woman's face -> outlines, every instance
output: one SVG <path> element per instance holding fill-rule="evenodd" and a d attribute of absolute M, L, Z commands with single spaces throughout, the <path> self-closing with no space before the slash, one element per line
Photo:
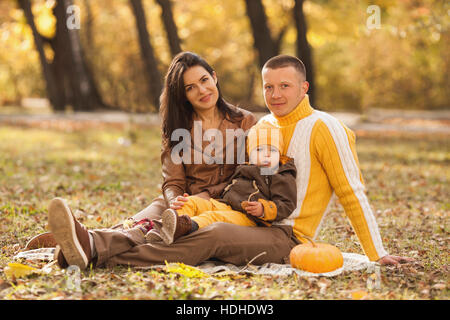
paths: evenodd
<path fill-rule="evenodd" d="M 184 72 L 183 78 L 186 97 L 189 102 L 191 103 L 195 110 L 200 111 L 209 109 L 215 107 L 219 96 L 217 85 L 217 78 L 214 71 L 212 76 L 206 69 L 201 66 L 193 66 Z"/>

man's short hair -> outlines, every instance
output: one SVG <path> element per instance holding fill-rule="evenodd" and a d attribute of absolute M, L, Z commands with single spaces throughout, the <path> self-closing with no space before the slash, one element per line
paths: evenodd
<path fill-rule="evenodd" d="M 304 79 L 306 79 L 306 69 L 303 62 L 299 59 L 296 57 L 288 55 L 278 55 L 271 58 L 264 64 L 263 69 L 267 68 L 274 69 L 282 68 L 290 66 L 294 67 L 299 73 L 303 75 Z"/>

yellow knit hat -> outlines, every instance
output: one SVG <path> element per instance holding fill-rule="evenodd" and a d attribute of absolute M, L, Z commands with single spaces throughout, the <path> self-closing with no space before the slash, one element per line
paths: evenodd
<path fill-rule="evenodd" d="M 282 153 L 284 144 L 283 143 L 283 138 L 280 129 L 271 124 L 267 122 L 262 122 L 264 123 L 259 123 L 253 126 L 249 131 L 247 138 L 247 150 L 249 155 L 253 149 L 261 145 L 268 145 L 276 147 L 279 150 L 280 154 Z"/>

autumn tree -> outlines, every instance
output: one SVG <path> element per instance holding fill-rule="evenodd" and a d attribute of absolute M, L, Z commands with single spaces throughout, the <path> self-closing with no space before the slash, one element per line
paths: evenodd
<path fill-rule="evenodd" d="M 30 1 L 26 0 L 18 0 L 19 5 L 23 11 L 27 21 L 32 31 L 36 49 L 38 52 L 42 70 L 45 80 L 47 93 L 49 100 L 51 104 L 55 110 L 63 110 L 65 106 L 64 103 L 64 98 L 59 94 L 58 90 L 59 90 L 55 75 L 51 67 L 51 65 L 47 60 L 44 50 L 44 41 L 42 36 L 38 32 L 35 24 Z"/>
<path fill-rule="evenodd" d="M 297 56 L 301 59 L 305 66 L 306 70 L 306 78 L 310 85 L 308 93 L 310 100 L 311 104 L 314 105 L 315 96 L 314 73 L 314 68 L 312 56 L 312 51 L 307 39 L 307 25 L 305 17 L 303 10 L 303 0 L 295 0 L 295 4 L 293 9 L 293 13 L 295 25 L 297 31 L 296 48 L 296 52 Z"/>
<path fill-rule="evenodd" d="M 264 6 L 261 0 L 245 0 L 246 8 L 246 12 L 249 19 L 252 33 L 254 40 L 254 46 L 258 53 L 259 66 L 262 68 L 266 61 L 279 53 L 282 38 L 288 27 L 284 26 L 276 37 L 272 37 L 267 18 Z"/>
<path fill-rule="evenodd" d="M 44 37 L 37 31 L 30 1 L 23 0 L 19 0 L 19 5 L 24 12 L 27 22 L 32 30 L 35 45 L 38 52 L 46 84 L 48 97 L 54 109 L 60 111 L 65 110 L 66 106 L 70 105 L 75 111 L 91 111 L 97 109 L 111 108 L 103 102 L 85 58 L 77 27 L 72 28 L 68 28 L 70 18 L 77 19 L 76 7 L 73 4 L 72 0 L 57 0 L 52 12 L 56 18 L 56 32 L 52 38 Z M 44 44 L 49 44 L 53 51 L 53 59 L 49 62 L 45 55 L 44 48 Z M 72 17 L 68 14 L 72 12 Z"/>
<path fill-rule="evenodd" d="M 182 51 L 181 46 L 181 41 L 178 35 L 177 25 L 174 20 L 172 9 L 172 5 L 170 0 L 155 0 L 161 8 L 162 12 L 162 19 L 166 32 L 170 50 L 172 57 Z"/>
<path fill-rule="evenodd" d="M 162 80 L 161 75 L 158 69 L 158 65 L 154 50 L 150 41 L 150 35 L 147 29 L 147 23 L 144 9 L 143 8 L 141 0 L 130 0 L 130 2 L 135 20 L 138 33 L 139 43 L 141 54 L 143 60 L 148 81 L 150 98 L 156 108 L 159 106 L 159 99 L 162 89 Z"/>

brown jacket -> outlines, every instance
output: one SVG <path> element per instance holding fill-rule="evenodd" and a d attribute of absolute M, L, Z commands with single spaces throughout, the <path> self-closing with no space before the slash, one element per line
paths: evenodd
<path fill-rule="evenodd" d="M 243 118 L 237 122 L 233 122 L 227 116 L 222 121 L 218 129 L 222 133 L 223 141 L 223 149 L 221 157 L 223 159 L 222 164 L 218 163 L 206 164 L 204 160 L 199 164 L 194 164 L 195 153 L 199 153 L 202 157 L 202 151 L 212 142 L 208 141 L 202 141 L 202 148 L 198 147 L 194 145 L 194 128 L 191 129 L 191 141 L 189 148 L 191 155 L 191 163 L 184 163 L 177 164 L 172 161 L 171 154 L 171 149 L 163 143 L 162 146 L 161 156 L 163 180 L 162 189 L 165 200 L 168 202 L 177 196 L 186 192 L 190 195 L 194 195 L 207 190 L 211 198 L 218 198 L 229 181 L 235 170 L 238 165 L 236 159 L 238 139 L 244 138 L 242 134 L 246 135 L 248 129 L 252 127 L 257 121 L 254 115 L 250 112 L 240 108 L 234 107 L 243 113 Z M 226 144 L 234 143 L 234 159 L 233 164 L 226 164 Z M 235 136 L 233 140 L 227 141 L 227 130 L 242 129 L 242 133 Z"/>
<path fill-rule="evenodd" d="M 235 173 L 231 178 L 231 183 L 225 188 L 219 201 L 224 202 L 231 206 L 233 210 L 246 213 L 243 207 L 243 201 L 257 201 L 262 203 L 264 208 L 264 214 L 262 218 L 258 218 L 248 214 L 248 216 L 258 224 L 268 225 L 272 222 L 282 220 L 290 215 L 296 207 L 297 203 L 296 172 L 295 162 L 291 159 L 284 164 L 280 164 L 278 172 L 272 175 L 261 175 L 261 168 L 254 165 L 246 164 L 238 166 Z"/>

